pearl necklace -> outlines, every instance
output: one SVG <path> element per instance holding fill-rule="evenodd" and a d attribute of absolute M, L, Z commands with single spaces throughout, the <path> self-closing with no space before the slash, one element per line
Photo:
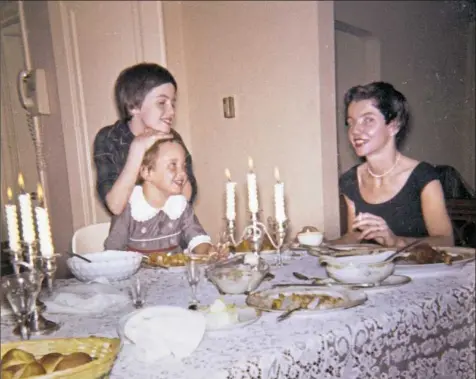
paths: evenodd
<path fill-rule="evenodd" d="M 392 172 L 396 167 L 400 159 L 401 155 L 402 154 L 398 154 L 397 158 L 396 158 L 395 162 L 391 168 L 382 174 L 376 174 L 370 170 L 368 163 L 367 164 L 367 170 L 370 175 L 375 178 L 381 178 L 386 176 Z"/>

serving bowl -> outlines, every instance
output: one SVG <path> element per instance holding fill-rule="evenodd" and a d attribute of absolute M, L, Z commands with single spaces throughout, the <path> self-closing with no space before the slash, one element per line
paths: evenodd
<path fill-rule="evenodd" d="M 337 257 L 327 256 L 321 256 L 318 261 L 324 266 L 329 277 L 343 283 L 350 284 L 379 283 L 394 273 L 395 265 L 394 260 L 388 261 L 384 260 L 394 253 L 394 251 L 389 250 L 378 253 L 369 255 L 361 255 Z"/>
<path fill-rule="evenodd" d="M 216 286 L 220 293 L 227 294 L 245 294 L 255 290 L 269 272 L 270 267 L 264 259 L 259 258 L 257 264 L 249 264 L 245 260 L 247 255 L 240 255 L 229 259 L 212 264 L 206 270 L 206 277 Z"/>
<path fill-rule="evenodd" d="M 86 282 L 93 281 L 99 278 L 103 278 L 112 281 L 125 280 L 132 276 L 139 268 L 143 258 L 141 254 L 136 252 L 124 251 L 107 250 L 102 252 L 84 254 L 83 256 L 91 261 L 91 264 L 77 257 L 68 258 L 67 264 L 74 276 L 78 279 Z"/>
<path fill-rule="evenodd" d="M 318 246 L 322 243 L 323 237 L 323 233 L 318 231 L 304 231 L 306 232 L 301 232 L 297 234 L 297 237 L 298 241 L 301 245 L 314 246 Z"/>

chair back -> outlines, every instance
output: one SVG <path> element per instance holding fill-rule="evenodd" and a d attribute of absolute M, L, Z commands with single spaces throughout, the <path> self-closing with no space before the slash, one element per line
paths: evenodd
<path fill-rule="evenodd" d="M 434 167 L 438 172 L 440 181 L 442 185 L 444 193 L 446 199 L 475 199 L 476 197 L 475 192 L 464 179 L 460 173 L 456 169 L 451 166 L 447 165 L 439 165 Z"/>
<path fill-rule="evenodd" d="M 104 223 L 100 223 L 88 225 L 77 230 L 74 234 L 72 240 L 72 252 L 76 254 L 84 254 L 88 253 L 104 251 L 104 243 L 109 233 L 110 226 L 110 222 L 106 222 Z"/>

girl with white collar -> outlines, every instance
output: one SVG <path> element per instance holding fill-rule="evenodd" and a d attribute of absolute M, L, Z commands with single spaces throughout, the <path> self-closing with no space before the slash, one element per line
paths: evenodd
<path fill-rule="evenodd" d="M 213 250 L 210 238 L 204 230 L 193 210 L 183 193 L 183 188 L 187 182 L 186 165 L 186 150 L 181 140 L 173 138 L 156 141 L 145 154 L 139 174 L 138 183 L 135 187 L 124 211 L 119 216 L 113 216 L 110 232 L 105 242 L 105 249 L 110 250 L 127 250 L 148 253 L 163 251 L 179 251 L 186 249 L 196 254 L 207 254 Z"/>

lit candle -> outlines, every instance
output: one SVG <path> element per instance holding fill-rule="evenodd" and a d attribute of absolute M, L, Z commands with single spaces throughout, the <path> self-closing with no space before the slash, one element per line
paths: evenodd
<path fill-rule="evenodd" d="M 17 205 L 13 204 L 7 204 L 5 207 L 6 219 L 7 223 L 7 227 L 9 242 L 9 246 L 10 250 L 17 252 L 21 250 L 18 223 Z M 13 198 L 12 191 L 9 187 L 7 190 L 8 201 L 11 202 Z"/>
<path fill-rule="evenodd" d="M 249 209 L 251 213 L 256 214 L 258 211 L 258 203 L 257 186 L 256 175 L 253 170 L 253 161 L 251 157 L 250 156 L 248 161 L 249 165 L 249 169 L 251 171 L 247 174 L 248 194 L 249 205 Z"/>
<path fill-rule="evenodd" d="M 283 223 L 286 219 L 284 201 L 284 183 L 280 181 L 279 171 L 277 167 L 275 167 L 275 176 L 276 182 L 274 186 L 275 204 L 275 215 L 277 223 Z"/>
<path fill-rule="evenodd" d="M 38 235 L 40 251 L 43 257 L 52 257 L 54 253 L 48 212 L 47 211 L 43 204 L 43 193 L 42 188 L 39 183 L 37 191 L 38 195 L 38 199 L 40 203 L 35 209 L 37 226 L 38 228 Z"/>
<path fill-rule="evenodd" d="M 18 182 L 21 192 L 18 198 L 19 198 L 20 210 L 23 241 L 27 243 L 33 243 L 35 240 L 35 231 L 34 226 L 32 206 L 31 201 L 30 194 L 24 191 L 24 183 L 22 173 L 19 174 Z"/>
<path fill-rule="evenodd" d="M 226 189 L 226 218 L 231 221 L 235 220 L 236 215 L 235 206 L 235 191 L 236 183 L 231 181 L 231 175 L 229 170 L 228 168 L 225 170 L 225 174 L 227 178 Z"/>

